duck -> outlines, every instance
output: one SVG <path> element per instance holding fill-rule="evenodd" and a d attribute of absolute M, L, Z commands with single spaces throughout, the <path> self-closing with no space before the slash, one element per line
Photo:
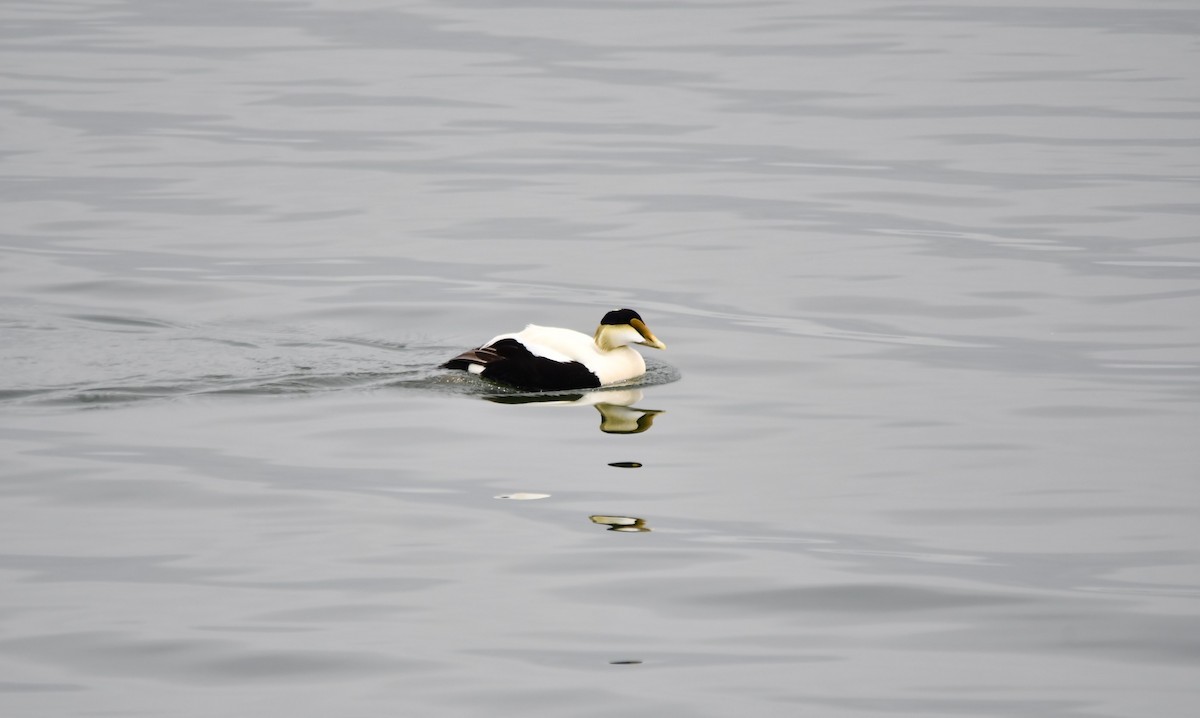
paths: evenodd
<path fill-rule="evenodd" d="M 644 357 L 629 345 L 641 345 L 663 350 L 667 346 L 652 333 L 640 315 L 632 309 L 624 308 L 606 312 L 592 336 L 566 328 L 527 325 L 521 332 L 501 334 L 482 345 L 464 352 L 444 363 L 443 368 L 465 371 L 489 380 L 526 390 L 547 391 L 595 388 L 626 382 L 644 375 L 646 367 Z"/>

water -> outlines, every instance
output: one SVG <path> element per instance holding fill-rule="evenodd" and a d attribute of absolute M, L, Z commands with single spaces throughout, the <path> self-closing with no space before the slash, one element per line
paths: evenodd
<path fill-rule="evenodd" d="M 815 3 L 150 2 L 8 3 L 1 9 L 0 430 L 0 712 L 7 716 L 413 715 L 926 716 L 1192 716 L 1200 706 L 1200 503 L 1197 183 L 1200 176 L 1198 10 L 1189 2 L 1065 2 L 1054 5 Z M 435 367 L 458 351 L 528 322 L 590 330 L 606 309 L 633 306 L 671 349 L 650 353 L 647 381 L 618 391 L 536 397 L 504 392 Z"/>

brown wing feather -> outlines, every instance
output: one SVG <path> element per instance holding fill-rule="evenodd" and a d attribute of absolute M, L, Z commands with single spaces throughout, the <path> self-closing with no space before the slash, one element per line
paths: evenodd
<path fill-rule="evenodd" d="M 442 365 L 444 368 L 465 370 L 469 364 L 474 364 L 485 366 L 490 363 L 498 361 L 504 358 L 502 354 L 493 346 L 484 346 L 465 351 L 459 355 Z"/>

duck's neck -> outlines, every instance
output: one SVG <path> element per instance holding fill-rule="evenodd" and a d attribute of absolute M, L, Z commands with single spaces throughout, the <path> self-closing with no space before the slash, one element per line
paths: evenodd
<path fill-rule="evenodd" d="M 600 350 L 607 352 L 620 348 L 641 340 L 641 336 L 632 327 L 615 325 L 606 325 L 602 324 L 597 329 L 594 335 L 594 342 Z"/>

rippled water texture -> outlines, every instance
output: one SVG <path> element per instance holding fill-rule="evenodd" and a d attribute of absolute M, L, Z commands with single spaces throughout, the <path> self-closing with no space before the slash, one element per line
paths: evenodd
<path fill-rule="evenodd" d="M 37 1 L 0 4 L 0 714 L 7 716 L 745 716 L 1052 716 L 1189 718 L 1200 711 L 1200 328 L 1197 186 L 1200 181 L 1200 7 L 1181 0 L 1034 3 L 750 2 Z M 436 367 L 455 353 L 529 322 L 589 331 L 613 307 L 635 307 L 670 350 L 646 352 L 651 372 L 635 386 L 545 396 L 508 391 Z"/>

